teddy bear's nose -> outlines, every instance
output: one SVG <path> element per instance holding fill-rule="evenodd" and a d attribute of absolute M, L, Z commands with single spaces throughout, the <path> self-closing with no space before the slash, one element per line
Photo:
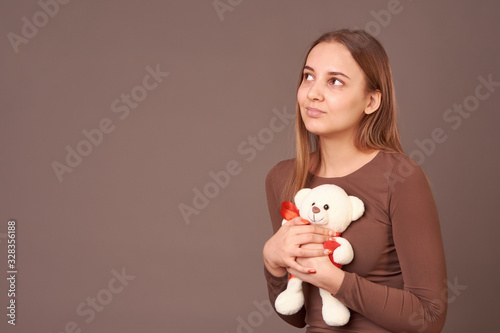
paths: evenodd
<path fill-rule="evenodd" d="M 320 210 L 317 206 L 313 206 L 312 208 L 312 212 L 315 214 L 319 213 L 320 211 Z"/>

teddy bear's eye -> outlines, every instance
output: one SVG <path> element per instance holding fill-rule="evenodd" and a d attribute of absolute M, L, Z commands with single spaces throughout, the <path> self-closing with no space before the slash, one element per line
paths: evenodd
<path fill-rule="evenodd" d="M 313 202 L 312 205 L 313 207 L 315 204 L 315 202 Z"/>
<path fill-rule="evenodd" d="M 326 210 L 330 209 L 329 208 L 329 205 L 327 204 L 326 204 L 322 207 Z"/>

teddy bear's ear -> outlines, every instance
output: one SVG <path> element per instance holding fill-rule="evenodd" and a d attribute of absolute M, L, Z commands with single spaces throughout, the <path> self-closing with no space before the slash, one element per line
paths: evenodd
<path fill-rule="evenodd" d="M 355 221 L 361 217 L 364 213 L 365 208 L 364 207 L 364 203 L 358 198 L 353 196 L 349 196 L 352 208 L 352 221 Z"/>
<path fill-rule="evenodd" d="M 304 188 L 300 190 L 299 190 L 295 196 L 294 198 L 294 202 L 297 207 L 301 206 L 303 199 L 310 193 L 311 189 L 309 188 Z"/>

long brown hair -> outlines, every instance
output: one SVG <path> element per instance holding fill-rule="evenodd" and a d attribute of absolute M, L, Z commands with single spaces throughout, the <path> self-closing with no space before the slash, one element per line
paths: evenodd
<path fill-rule="evenodd" d="M 391 71 L 387 55 L 380 42 L 364 30 L 354 30 L 343 29 L 325 33 L 311 44 L 304 60 L 300 73 L 299 88 L 303 79 L 303 70 L 310 52 L 318 43 L 329 42 L 334 42 L 342 44 L 349 50 L 353 58 L 361 68 L 365 75 L 367 92 L 381 91 L 381 102 L 378 110 L 370 114 L 363 115 L 354 140 L 355 146 L 362 151 L 372 150 L 380 150 L 403 153 L 396 118 L 396 103 Z M 295 135 L 296 139 L 296 157 L 293 172 L 284 189 L 284 199 L 291 200 L 296 192 L 307 185 L 320 166 L 321 160 L 319 137 L 307 131 L 301 116 L 299 106 L 297 102 L 296 107 Z"/>

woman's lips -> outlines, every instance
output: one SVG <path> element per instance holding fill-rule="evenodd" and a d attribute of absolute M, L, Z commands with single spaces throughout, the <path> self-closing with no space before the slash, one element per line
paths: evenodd
<path fill-rule="evenodd" d="M 310 117 L 318 117 L 324 114 L 326 113 L 318 109 L 309 107 L 306 107 L 306 114 Z"/>

